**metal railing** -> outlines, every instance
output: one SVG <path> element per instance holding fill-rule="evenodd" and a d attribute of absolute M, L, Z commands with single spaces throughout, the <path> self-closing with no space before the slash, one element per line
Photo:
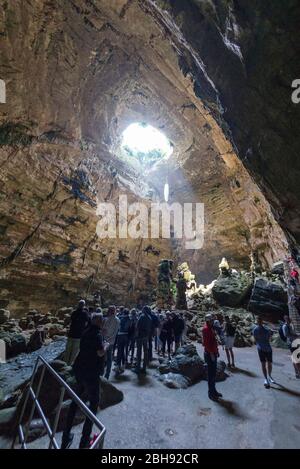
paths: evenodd
<path fill-rule="evenodd" d="M 27 449 L 27 441 L 33 416 L 36 410 L 39 414 L 50 440 L 48 448 L 60 449 L 55 436 L 59 421 L 61 411 L 66 392 L 77 405 L 85 416 L 91 420 L 95 426 L 99 429 L 99 433 L 93 442 L 89 449 L 99 449 L 103 447 L 106 430 L 104 426 L 70 387 L 61 377 L 42 356 L 38 356 L 29 384 L 28 390 L 23 404 L 18 423 L 16 434 L 12 443 L 12 448 L 15 448 L 16 442 L 19 436 L 19 441 L 20 449 Z M 46 370 L 52 375 L 59 384 L 61 388 L 60 395 L 53 423 L 53 427 L 52 430 L 38 399 Z M 32 399 L 32 407 L 29 414 L 29 419 L 23 425 L 22 423 L 25 412 L 30 399 Z M 41 372 L 39 378 L 35 392 L 33 388 L 34 381 L 38 370 Z"/>

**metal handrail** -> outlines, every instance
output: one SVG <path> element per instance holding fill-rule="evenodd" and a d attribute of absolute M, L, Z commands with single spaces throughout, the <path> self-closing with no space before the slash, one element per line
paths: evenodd
<path fill-rule="evenodd" d="M 103 448 L 104 438 L 106 432 L 106 428 L 77 395 L 71 388 L 43 357 L 39 355 L 36 361 L 22 409 L 20 415 L 18 424 L 17 433 L 12 443 L 12 448 L 14 448 L 18 435 L 21 449 L 27 449 L 26 441 L 30 430 L 30 425 L 36 408 L 41 418 L 44 426 L 50 439 L 49 448 L 59 449 L 59 446 L 55 437 L 59 420 L 61 409 L 64 401 L 64 397 L 66 392 L 82 411 L 84 415 L 92 421 L 100 431 L 93 443 L 89 449 Z M 46 369 L 51 373 L 62 388 L 55 416 L 54 419 L 53 428 L 52 430 L 40 404 L 38 398 L 41 387 L 45 374 Z M 32 399 L 32 407 L 30 411 L 29 418 L 27 422 L 25 432 L 23 428 L 22 422 L 26 407 L 30 398 Z M 42 368 L 40 377 L 36 391 L 33 390 L 33 385 L 37 370 L 39 369 L 39 362 L 43 362 L 41 364 Z"/>

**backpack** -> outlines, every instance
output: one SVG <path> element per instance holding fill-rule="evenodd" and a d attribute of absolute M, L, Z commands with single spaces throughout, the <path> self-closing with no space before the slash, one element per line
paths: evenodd
<path fill-rule="evenodd" d="M 287 342 L 287 339 L 285 335 L 284 336 L 283 328 L 284 324 L 281 324 L 278 333 L 279 331 L 279 335 L 282 341 Z"/>
<path fill-rule="evenodd" d="M 236 331 L 235 327 L 231 324 L 230 323 L 226 325 L 226 334 L 231 337 L 233 337 L 234 336 Z"/>
<path fill-rule="evenodd" d="M 128 333 L 130 329 L 131 324 L 131 320 L 130 320 L 129 316 L 124 315 L 119 318 L 120 320 L 120 325 L 119 332 L 124 333 Z"/>

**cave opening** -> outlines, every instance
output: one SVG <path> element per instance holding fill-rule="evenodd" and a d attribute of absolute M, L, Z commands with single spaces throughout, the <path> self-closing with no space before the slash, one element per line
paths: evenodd
<path fill-rule="evenodd" d="M 166 136 L 165 134 L 156 128 L 144 122 L 136 122 L 129 125 L 122 134 L 122 139 L 120 151 L 120 157 L 132 165 L 143 170 L 152 168 L 157 162 L 170 157 L 173 152 L 173 145 Z"/>

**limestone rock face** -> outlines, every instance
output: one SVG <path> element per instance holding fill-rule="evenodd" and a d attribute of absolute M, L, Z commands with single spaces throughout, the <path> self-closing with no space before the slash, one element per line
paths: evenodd
<path fill-rule="evenodd" d="M 288 313 L 287 297 L 287 293 L 281 284 L 272 282 L 266 279 L 262 278 L 258 278 L 255 282 L 252 292 L 249 304 L 249 309 L 256 314 L 260 314 L 273 315 L 279 319 L 283 318 L 283 315 Z"/>
<path fill-rule="evenodd" d="M 290 104 L 290 76 L 286 75 L 282 57 L 295 67 L 296 61 L 291 60 L 295 45 L 296 15 L 291 15 L 293 0 L 290 6 L 264 8 L 259 2 L 243 2 L 239 9 L 234 1 L 150 1 L 100 0 L 89 2 L 83 0 L 26 2 L 3 2 L 0 17 L 1 56 L 0 76 L 7 84 L 7 103 L 1 104 L 0 125 L 0 305 L 20 317 L 33 307 L 44 313 L 75 303 L 78 298 L 99 290 L 105 302 L 133 303 L 148 301 L 156 284 L 156 272 L 159 259 L 175 257 L 178 262 L 187 261 L 201 283 L 214 279 L 220 257 L 225 256 L 238 267 L 248 267 L 250 251 L 256 251 L 264 269 L 287 254 L 287 237 L 276 222 L 296 236 L 300 230 L 299 218 L 297 163 L 297 142 L 293 126 L 285 124 L 285 111 Z M 170 202 L 203 202 L 205 206 L 205 235 L 203 249 L 186 249 L 185 239 L 99 239 L 95 231 L 99 219 L 97 209 L 102 201 L 117 204 L 120 194 L 126 194 L 130 203 L 142 201 L 149 207 L 151 202 L 162 201 L 166 174 L 170 182 Z M 133 121 L 146 122 L 164 131 L 175 147 L 172 157 L 157 164 L 147 173 L 138 171 L 118 157 L 122 131 Z M 290 122 L 298 122 L 299 108 L 290 110 Z M 288 24 L 290 29 L 291 44 L 281 40 Z"/>
<path fill-rule="evenodd" d="M 236 307 L 241 306 L 243 302 L 249 294 L 252 286 L 250 277 L 246 275 L 241 273 L 242 274 L 233 275 L 228 277 L 220 276 L 215 283 L 212 289 L 212 293 L 214 298 L 219 305 L 223 306 Z"/>
<path fill-rule="evenodd" d="M 5 323 L 9 318 L 10 317 L 10 313 L 9 311 L 4 309 L 0 309 L 0 325 Z"/>

